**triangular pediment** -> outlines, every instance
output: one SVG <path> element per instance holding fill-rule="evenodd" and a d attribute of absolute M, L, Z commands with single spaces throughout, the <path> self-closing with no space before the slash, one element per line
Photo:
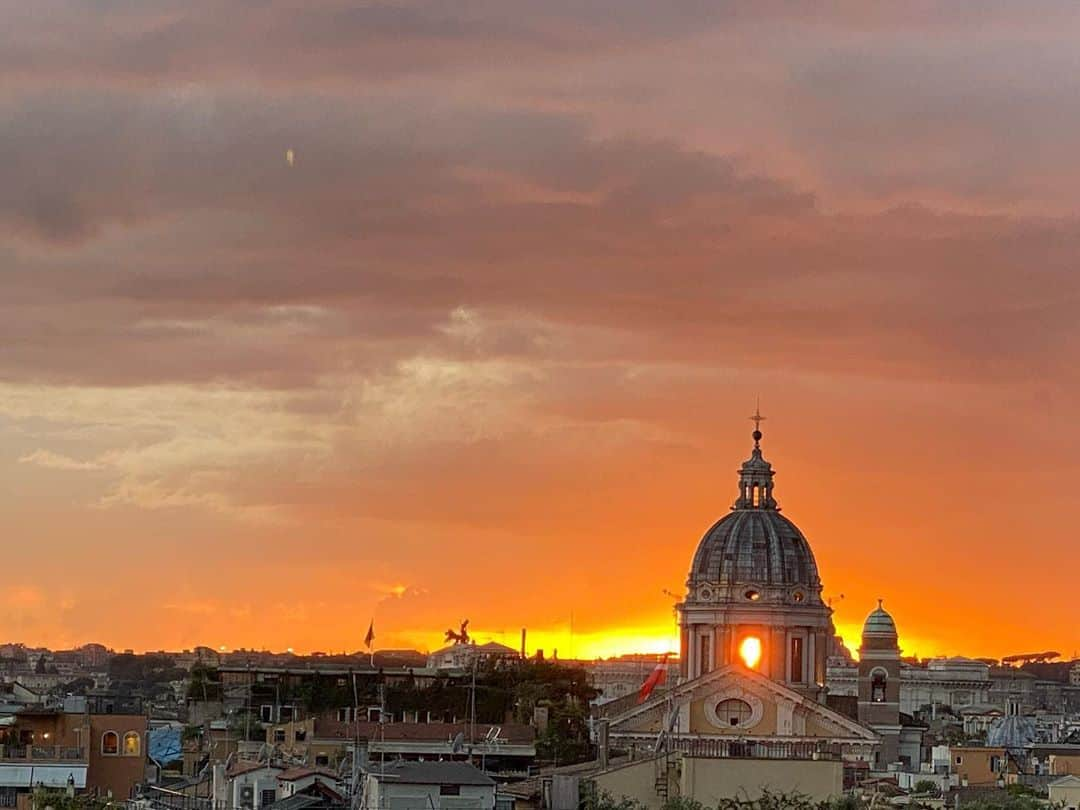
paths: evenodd
<path fill-rule="evenodd" d="M 789 737 L 875 742 L 878 738 L 873 731 L 826 706 L 739 664 L 731 664 L 683 683 L 665 693 L 654 697 L 610 719 L 609 731 L 615 735 L 655 734 L 667 728 L 686 735 L 706 737 Z"/>

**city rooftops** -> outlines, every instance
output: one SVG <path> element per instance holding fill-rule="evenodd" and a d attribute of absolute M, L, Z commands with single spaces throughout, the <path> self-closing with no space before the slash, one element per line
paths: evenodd
<path fill-rule="evenodd" d="M 322 776 L 338 782 L 338 775 L 332 771 L 326 768 L 316 767 L 296 767 L 287 770 L 277 776 L 280 781 L 296 781 L 311 776 Z"/>
<path fill-rule="evenodd" d="M 369 774 L 379 780 L 391 781 L 396 784 L 443 784 L 489 786 L 494 786 L 496 782 L 470 763 L 447 761 L 423 762 L 398 761 L 387 765 L 382 771 L 373 771 Z"/>

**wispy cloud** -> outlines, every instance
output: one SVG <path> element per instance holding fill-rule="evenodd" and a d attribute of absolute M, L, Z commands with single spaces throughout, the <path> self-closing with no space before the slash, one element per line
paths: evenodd
<path fill-rule="evenodd" d="M 96 461 L 80 460 L 45 449 L 39 449 L 18 458 L 19 463 L 33 465 L 49 469 L 72 471 L 97 471 L 103 469 L 103 465 Z"/>

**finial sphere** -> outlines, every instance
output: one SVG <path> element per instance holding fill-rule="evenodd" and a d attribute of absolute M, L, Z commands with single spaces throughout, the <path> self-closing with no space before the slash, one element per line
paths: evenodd
<path fill-rule="evenodd" d="M 760 441 L 763 435 L 760 430 L 755 430 L 752 434 L 752 438 L 756 441 Z"/>

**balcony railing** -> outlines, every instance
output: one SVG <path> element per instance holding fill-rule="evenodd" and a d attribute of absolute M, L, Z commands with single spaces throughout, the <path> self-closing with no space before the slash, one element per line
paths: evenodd
<path fill-rule="evenodd" d="M 674 739 L 672 748 L 688 756 L 708 758 L 804 760 L 830 760 L 840 758 L 826 745 L 815 742 L 791 741 L 737 740 L 694 739 Z"/>
<path fill-rule="evenodd" d="M 44 745 L 0 745 L 0 761 L 66 762 L 87 760 L 87 752 L 85 748 L 70 746 Z"/>
<path fill-rule="evenodd" d="M 746 739 L 722 739 L 695 737 L 677 737 L 667 739 L 664 743 L 666 750 L 678 752 L 690 757 L 721 759 L 828 760 L 837 760 L 841 759 L 839 750 L 825 741 Z M 654 748 L 655 738 L 642 735 L 621 735 L 613 741 L 613 745 L 632 743 L 639 749 L 650 750 Z"/>

